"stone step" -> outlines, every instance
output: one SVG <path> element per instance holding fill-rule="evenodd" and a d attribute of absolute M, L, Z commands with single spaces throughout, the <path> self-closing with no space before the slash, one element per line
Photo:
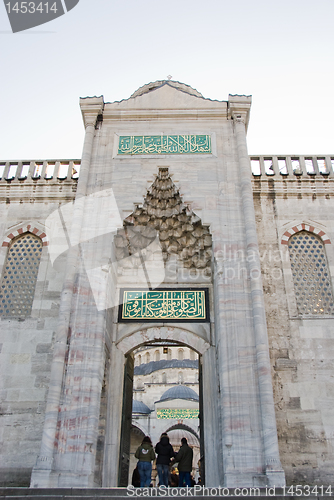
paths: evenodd
<path fill-rule="evenodd" d="M 256 500 L 266 498 L 274 500 L 295 500 L 303 498 L 310 500 L 317 500 L 334 499 L 333 495 L 326 494 L 308 495 L 290 495 L 287 487 L 285 491 L 281 488 L 272 489 L 260 488 L 220 488 L 205 488 L 204 495 L 202 489 L 196 488 L 180 488 L 170 487 L 169 490 L 156 488 L 90 488 L 18 488 L 12 487 L 0 488 L 0 499 L 22 500 L 98 500 L 101 498 L 104 500 L 110 499 L 115 500 L 127 498 L 152 497 L 161 497 L 165 500 L 171 500 L 196 496 L 197 500 L 211 500 L 209 498 L 223 500 L 236 500 L 240 498 L 246 498 L 249 500 Z"/>

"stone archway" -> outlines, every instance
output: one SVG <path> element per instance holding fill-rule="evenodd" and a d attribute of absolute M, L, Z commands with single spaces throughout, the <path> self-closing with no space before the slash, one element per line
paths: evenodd
<path fill-rule="evenodd" d="M 198 435 L 191 427 L 181 423 L 179 424 L 177 424 L 170 427 L 166 430 L 167 433 L 173 430 L 181 429 L 191 433 L 192 434 L 199 440 L 200 439 Z"/>
<path fill-rule="evenodd" d="M 171 341 L 185 346 L 197 351 L 200 355 L 199 367 L 202 375 L 202 403 L 203 413 L 201 422 L 204 439 L 204 454 L 207 454 L 206 463 L 209 472 L 207 476 L 207 485 L 223 484 L 220 475 L 220 470 L 216 457 L 221 455 L 220 445 L 217 404 L 218 396 L 215 349 L 205 337 L 206 332 L 199 327 L 197 323 L 191 325 L 177 326 L 158 326 L 142 328 L 138 325 L 133 324 L 131 329 L 127 324 L 127 332 L 120 336 L 120 340 L 112 346 L 111 355 L 110 391 L 109 395 L 105 455 L 104 460 L 103 487 L 119 486 L 119 473 L 118 466 L 121 452 L 122 426 L 125 417 L 124 413 L 129 407 L 127 398 L 132 397 L 132 389 L 125 392 L 126 382 L 129 366 L 133 361 L 132 352 L 144 344 L 153 344 L 159 341 Z"/>
<path fill-rule="evenodd" d="M 117 348 L 126 355 L 142 345 L 159 341 L 172 341 L 189 347 L 202 355 L 210 346 L 210 344 L 206 337 L 204 326 L 201 330 L 201 336 L 196 330 L 196 326 L 195 324 L 193 330 L 187 329 L 185 327 L 165 326 L 158 326 L 143 328 L 139 328 L 137 324 L 133 331 L 124 336 L 117 344 Z"/>

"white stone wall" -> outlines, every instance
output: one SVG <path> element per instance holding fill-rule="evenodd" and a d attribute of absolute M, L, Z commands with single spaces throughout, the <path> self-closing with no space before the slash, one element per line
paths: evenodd
<path fill-rule="evenodd" d="M 7 467 L 3 476 L 16 484 L 27 484 L 31 469 L 39 453 L 31 484 L 38 486 L 117 486 L 118 480 L 125 356 L 149 342 L 169 340 L 194 349 L 200 354 L 203 387 L 204 439 L 207 485 L 248 486 L 284 483 L 276 441 L 276 420 L 282 462 L 289 482 L 331 483 L 333 464 L 333 318 L 306 319 L 298 317 L 284 236 L 290 229 L 302 223 L 314 226 L 334 240 L 332 172 L 328 177 L 299 177 L 290 170 L 288 179 L 258 177 L 251 182 L 245 135 L 251 99 L 244 96 L 230 96 L 229 102 L 213 101 L 189 94 L 183 87 L 165 85 L 152 91 L 118 103 L 104 103 L 101 97 L 81 101 L 86 134 L 78 192 L 78 203 L 67 214 L 75 218 L 70 236 L 83 245 L 51 266 L 46 246 L 43 251 L 31 318 L 23 321 L 1 318 L 1 390 L 3 413 L 1 436 Z M 135 202 L 141 204 L 160 167 L 167 167 L 184 201 L 210 230 L 213 243 L 212 277 L 200 270 L 187 271 L 177 259 L 170 259 L 171 268 L 162 283 L 168 287 L 207 286 L 210 294 L 210 323 L 157 323 L 119 324 L 116 307 L 120 288 L 142 284 L 139 274 L 123 266 L 114 266 L 114 237 L 118 222 L 132 214 Z M 73 201 L 77 185 L 69 174 L 62 180 L 32 179 L 31 170 L 28 179 L 0 180 L 0 233 L 4 242 L 22 225 L 31 225 L 48 234 L 47 217 L 61 205 Z M 212 136 L 213 154 L 118 156 L 117 149 L 119 135 L 165 135 L 169 134 L 208 134 Z M 56 353 L 52 362 L 52 381 L 43 440 L 42 427 L 54 341 Z M 333 281 L 334 255 L 332 244 L 325 244 Z M 260 262 L 262 267 L 265 311 L 261 281 L 253 276 Z M 0 266 L 4 264 L 7 247 L 0 247 Z M 271 365 L 268 356 L 266 319 L 270 343 Z M 271 384 L 270 367 L 274 386 L 275 418 Z M 112 198 L 116 200 L 116 209 L 108 204 Z M 272 258 L 270 250 L 278 252 L 278 259 Z M 96 118 L 103 113 L 103 120 L 96 125 Z M 260 242 L 260 255 L 257 254 L 257 238 Z"/>
<path fill-rule="evenodd" d="M 304 174 L 302 178 L 290 175 L 289 179 L 283 179 L 277 176 L 271 179 L 265 176 L 253 180 L 254 197 L 260 246 L 269 338 L 279 442 L 281 460 L 289 483 L 328 484 L 332 483 L 333 459 L 334 413 L 334 368 L 333 364 L 334 346 L 334 317 L 328 316 L 303 317 L 298 314 L 293 283 L 288 248 L 283 242 L 298 229 L 304 228 L 314 230 L 315 234 L 326 234 L 321 238 L 327 242 L 324 246 L 330 270 L 332 287 L 334 283 L 334 223 L 333 180 L 332 176 L 310 178 Z"/>
<path fill-rule="evenodd" d="M 1 277 L 9 246 L 1 246 L 11 241 L 10 235 L 16 236 L 19 229 L 26 231 L 28 225 L 32 233 L 36 229 L 46 243 L 43 247 L 31 315 L 27 318 L 0 318 L 0 388 L 1 406 L 0 429 L 0 461 L 2 465 L 0 484 L 20 486 L 29 486 L 31 473 L 40 450 L 45 413 L 45 407 L 48 390 L 50 370 L 53 356 L 54 334 L 58 319 L 59 303 L 64 277 L 63 270 L 66 257 L 59 256 L 55 268 L 51 265 L 48 252 L 49 232 L 46 223 L 47 217 L 62 204 L 69 203 L 75 195 L 76 181 L 64 181 L 39 179 L 34 182 L 28 179 L 7 181 L 3 178 L 0 182 L 0 275 Z"/>

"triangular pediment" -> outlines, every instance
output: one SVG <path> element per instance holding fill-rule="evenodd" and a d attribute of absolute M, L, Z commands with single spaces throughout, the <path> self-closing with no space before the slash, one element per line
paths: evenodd
<path fill-rule="evenodd" d="M 129 99 L 118 102 L 110 103 L 106 103 L 105 111 L 109 109 L 114 111 L 118 110 L 149 109 L 220 109 L 225 110 L 227 105 L 226 101 L 215 101 L 202 97 L 200 93 L 192 89 L 193 92 L 187 90 L 187 86 L 182 87 L 181 85 L 177 87 L 166 82 L 161 85 L 148 90 L 141 94 L 138 90 Z"/>

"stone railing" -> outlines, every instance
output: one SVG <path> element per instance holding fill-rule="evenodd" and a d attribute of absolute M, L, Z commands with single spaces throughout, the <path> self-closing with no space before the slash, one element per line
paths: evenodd
<path fill-rule="evenodd" d="M 261 156 L 251 155 L 250 158 L 253 177 L 272 177 L 277 178 L 294 177 L 312 178 L 317 177 L 319 178 L 334 177 L 334 156 L 323 155 L 315 156 L 311 155 L 305 156 L 295 155 L 283 156 L 285 155 L 267 156 Z"/>
<path fill-rule="evenodd" d="M 34 161 L 0 161 L 0 183 L 7 183 L 15 181 L 23 182 L 26 181 L 40 181 L 50 183 L 58 183 L 58 181 L 69 181 L 77 179 L 79 175 L 81 160 L 42 160 Z"/>
<path fill-rule="evenodd" d="M 253 177 L 268 177 L 283 178 L 289 176 L 294 176 L 298 177 L 302 176 L 311 178 L 316 176 L 319 178 L 334 177 L 334 156 L 311 156 L 289 155 L 263 156 L 251 155 L 250 158 Z M 22 161 L 0 161 L 0 183 L 4 183 L 16 181 L 34 180 L 32 181 L 44 180 L 50 183 L 67 180 L 77 179 L 79 176 L 81 160 L 77 159 L 75 160 L 54 160 Z"/>

